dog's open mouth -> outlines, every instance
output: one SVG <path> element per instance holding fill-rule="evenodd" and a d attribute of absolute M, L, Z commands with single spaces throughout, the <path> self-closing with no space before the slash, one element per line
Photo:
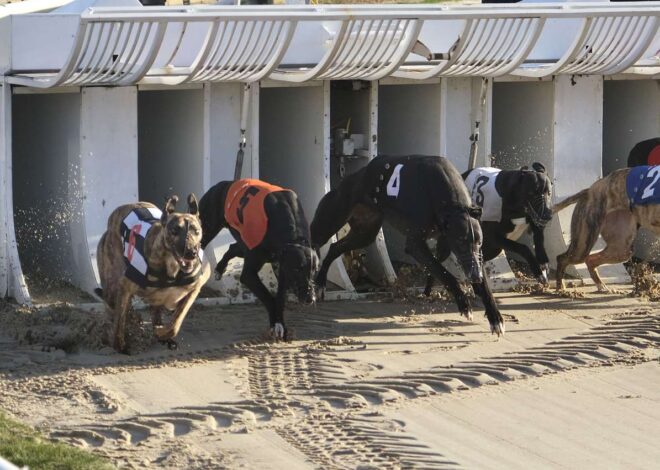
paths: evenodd
<path fill-rule="evenodd" d="M 181 257 L 179 257 L 178 260 L 181 269 L 184 273 L 188 274 L 190 273 L 194 270 L 195 266 L 195 259 L 189 259 Z"/>

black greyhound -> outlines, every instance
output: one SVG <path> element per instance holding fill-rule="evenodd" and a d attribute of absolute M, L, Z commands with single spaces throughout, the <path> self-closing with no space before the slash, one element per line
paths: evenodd
<path fill-rule="evenodd" d="M 321 289 L 325 287 L 327 273 L 331 263 L 344 252 L 365 247 L 374 241 L 385 219 L 406 236 L 406 251 L 431 273 L 443 281 L 454 296 L 461 314 L 471 319 L 471 305 L 455 277 L 440 264 L 453 251 L 476 292 L 483 301 L 492 332 L 499 335 L 504 333 L 504 322 L 484 277 L 481 248 L 482 234 L 478 219 L 482 209 L 471 204 L 470 197 L 459 173 L 446 158 L 434 156 L 412 156 L 394 157 L 378 156 L 366 166 L 342 180 L 338 187 L 325 195 L 320 202 L 311 225 L 312 243 L 317 250 L 329 240 L 347 222 L 350 226 L 349 233 L 330 247 L 317 276 L 316 283 Z M 432 237 L 437 237 L 439 256 L 435 258 L 425 242 Z"/>
<path fill-rule="evenodd" d="M 551 182 L 546 173 L 545 167 L 540 163 L 534 162 L 531 170 L 526 167 L 516 170 L 501 170 L 489 167 L 470 170 L 462 174 L 471 195 L 473 203 L 482 208 L 483 212 L 480 220 L 484 239 L 482 250 L 485 261 L 493 260 L 503 250 L 513 252 L 524 258 L 531 268 L 538 281 L 544 284 L 548 283 L 548 257 L 544 245 L 544 228 L 552 218 Z M 528 246 L 515 241 L 530 227 L 533 235 L 534 254 Z M 430 295 L 434 277 L 428 276 L 425 294 Z"/>
<path fill-rule="evenodd" d="M 254 179 L 219 182 L 205 193 L 199 203 L 203 234 L 201 245 L 204 249 L 223 227 L 229 229 L 236 242 L 231 245 L 216 267 L 216 278 L 220 279 L 232 257 L 243 257 L 244 263 L 240 279 L 263 303 L 268 311 L 271 331 L 275 338 L 286 339 L 288 333 L 284 321 L 284 310 L 287 290 L 292 289 L 302 303 L 311 304 L 315 302 L 315 291 L 313 279 L 318 269 L 318 256 L 311 247 L 308 224 L 296 194 L 292 191 Z M 273 263 L 278 281 L 277 294 L 273 296 L 258 277 L 258 273 L 265 263 Z"/>
<path fill-rule="evenodd" d="M 627 164 L 628 167 L 632 167 L 646 165 L 660 165 L 660 137 L 656 137 L 639 142 L 632 148 L 629 154 Z"/>

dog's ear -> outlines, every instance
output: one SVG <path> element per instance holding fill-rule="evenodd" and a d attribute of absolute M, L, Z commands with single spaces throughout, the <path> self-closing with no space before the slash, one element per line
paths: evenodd
<path fill-rule="evenodd" d="M 478 206 L 475 205 L 468 208 L 468 214 L 472 217 L 478 220 L 479 220 L 482 215 L 482 208 Z"/>
<path fill-rule="evenodd" d="M 529 169 L 530 168 L 526 165 L 522 166 L 521 166 L 520 170 L 523 171 L 525 171 Z"/>
<path fill-rule="evenodd" d="M 172 213 L 175 212 L 176 205 L 178 202 L 178 196 L 174 195 L 172 196 L 167 198 L 166 201 L 164 209 L 162 214 L 161 221 L 163 224 L 167 221 L 167 217 Z"/>
<path fill-rule="evenodd" d="M 199 216 L 199 208 L 197 199 L 194 193 L 190 193 L 187 200 L 189 209 L 189 213 L 195 216 Z"/>
<path fill-rule="evenodd" d="M 546 172 L 546 168 L 545 167 L 542 163 L 538 162 L 534 162 L 532 165 L 532 168 L 536 171 L 541 173 L 545 173 Z"/>

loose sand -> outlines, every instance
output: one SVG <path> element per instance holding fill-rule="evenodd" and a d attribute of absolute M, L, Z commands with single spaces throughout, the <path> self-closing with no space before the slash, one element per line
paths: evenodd
<path fill-rule="evenodd" d="M 410 294 L 406 302 L 383 299 L 323 303 L 314 308 L 291 307 L 286 314 L 294 339 L 286 344 L 265 341 L 266 313 L 259 305 L 205 308 L 196 305 L 184 325 L 176 352 L 152 341 L 142 341 L 140 352 L 126 357 L 104 347 L 98 339 L 103 315 L 63 305 L 31 310 L 5 306 L 0 312 L 0 406 L 51 436 L 97 452 L 128 468 L 364 468 L 652 468 L 660 461 L 657 439 L 660 416 L 660 314 L 647 299 L 627 296 L 631 286 L 618 286 L 616 294 L 596 294 L 593 287 L 576 289 L 578 295 L 557 295 L 541 291 L 501 293 L 496 296 L 506 317 L 507 334 L 499 340 L 488 333 L 488 325 L 477 305 L 473 324 L 458 315 L 455 307 L 437 295 L 433 303 Z"/>

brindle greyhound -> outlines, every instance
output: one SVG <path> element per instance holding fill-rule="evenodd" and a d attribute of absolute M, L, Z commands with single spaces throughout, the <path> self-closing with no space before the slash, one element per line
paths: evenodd
<path fill-rule="evenodd" d="M 482 299 L 492 332 L 499 335 L 504 333 L 504 322 L 484 277 L 481 248 L 482 234 L 478 219 L 482 209 L 471 204 L 470 197 L 460 174 L 446 158 L 434 156 L 407 156 L 399 157 L 379 156 L 370 161 L 368 165 L 343 179 L 339 185 L 324 196 L 320 202 L 311 225 L 312 242 L 317 251 L 348 222 L 350 230 L 346 236 L 331 245 L 317 277 L 317 286 L 325 288 L 327 273 L 331 263 L 343 253 L 365 247 L 374 241 L 385 219 L 406 237 L 406 251 L 431 273 L 445 283 L 455 298 L 461 313 L 471 319 L 471 307 L 456 278 L 440 264 L 453 252 L 475 291 Z M 437 236 L 438 255 L 436 259 L 427 246 L 426 239 Z"/>
<path fill-rule="evenodd" d="M 585 189 L 554 206 L 554 213 L 576 203 L 571 222 L 571 241 L 567 251 L 557 257 L 557 289 L 563 288 L 563 276 L 567 265 L 585 262 L 600 293 L 608 291 L 597 271 L 598 265 L 624 262 L 632 256 L 632 246 L 639 227 L 644 227 L 653 231 L 656 235 L 660 235 L 660 206 L 658 198 L 660 194 L 660 166 L 640 166 L 635 168 L 629 168 L 617 170 L 592 184 L 590 188 Z M 598 253 L 590 254 L 600 233 L 607 246 Z"/>
<path fill-rule="evenodd" d="M 265 306 L 268 312 L 272 336 L 278 339 L 287 339 L 288 332 L 284 322 L 284 310 L 287 290 L 292 289 L 302 303 L 311 304 L 315 302 L 314 276 L 318 268 L 318 258 L 310 244 L 308 224 L 295 192 L 254 179 L 244 179 L 235 181 L 221 181 L 214 186 L 199 200 L 203 231 L 202 247 L 206 247 L 222 228 L 228 228 L 235 240 L 216 267 L 216 278 L 220 279 L 232 257 L 245 258 L 240 279 Z M 278 279 L 278 289 L 275 297 L 271 294 L 257 275 L 265 263 L 273 263 Z"/>
<path fill-rule="evenodd" d="M 131 306 L 132 296 L 139 295 L 150 305 L 155 335 L 161 342 L 166 342 L 171 349 L 177 346 L 173 339 L 178 333 L 184 319 L 202 287 L 210 276 L 210 265 L 201 261 L 200 248 L 202 233 L 196 197 L 192 194 L 188 196 L 189 213 L 174 212 L 178 198 L 174 196 L 169 198 L 162 213 L 155 205 L 145 202 L 123 205 L 114 210 L 109 217 L 107 229 L 100 239 L 97 251 L 97 260 L 102 288 L 96 291 L 109 308 L 113 323 L 112 342 L 114 348 L 121 352 L 126 352 L 125 326 L 127 313 Z M 174 316 L 169 327 L 162 326 L 162 309 L 174 310 Z"/>
<path fill-rule="evenodd" d="M 525 259 L 539 282 L 544 284 L 548 284 L 548 257 L 544 245 L 544 228 L 552 218 L 551 183 L 542 164 L 535 162 L 531 171 L 525 166 L 518 170 L 501 170 L 487 167 L 469 170 L 462 175 L 472 196 L 472 202 L 482 208 L 483 212 L 480 220 L 484 241 L 482 249 L 485 261 L 492 260 L 504 250 L 514 252 Z M 516 241 L 530 226 L 533 235 L 534 253 L 525 245 Z M 425 292 L 429 296 L 433 285 L 433 276 L 428 276 Z"/>

